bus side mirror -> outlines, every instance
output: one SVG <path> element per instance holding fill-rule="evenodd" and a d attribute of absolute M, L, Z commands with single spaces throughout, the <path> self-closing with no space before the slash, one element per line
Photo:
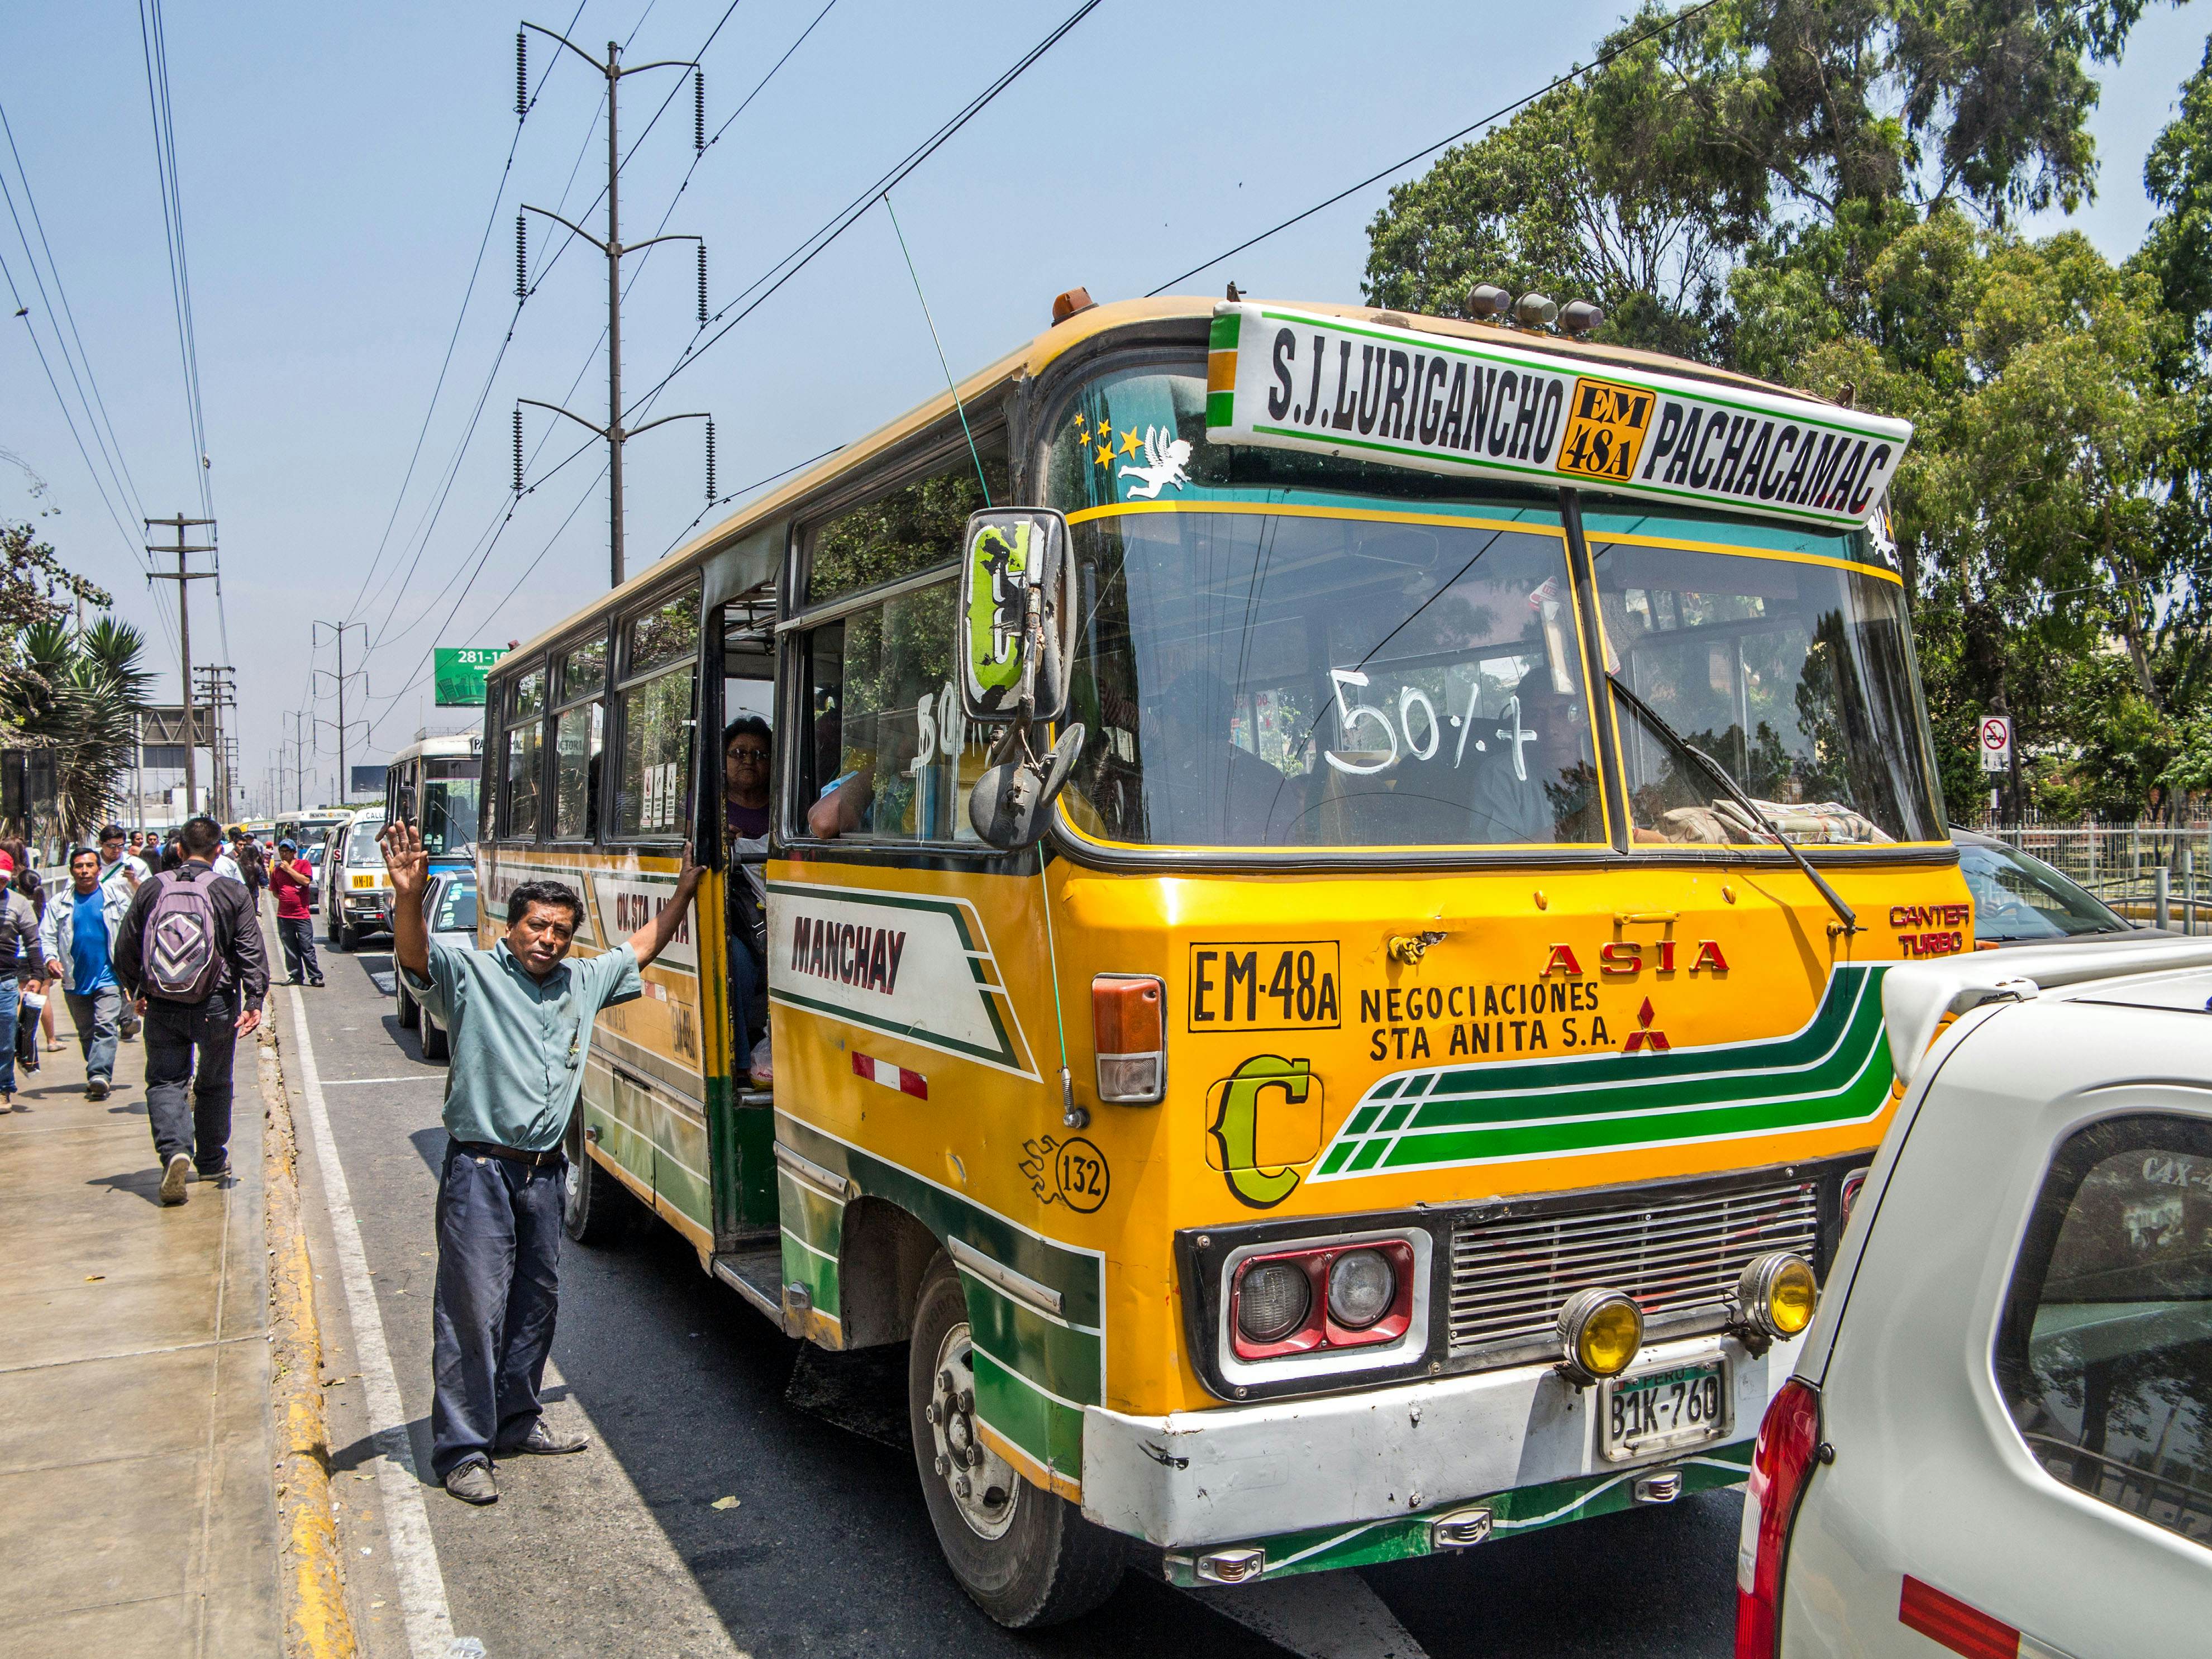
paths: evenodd
<path fill-rule="evenodd" d="M 986 724 L 1058 720 L 1065 712 L 1076 611 L 1067 523 L 1059 512 L 1043 507 L 981 510 L 969 517 L 965 531 L 960 594 L 962 690 L 966 718 Z"/>
<path fill-rule="evenodd" d="M 982 841 L 1005 852 L 1025 848 L 1042 838 L 1052 805 L 1064 784 L 1085 741 L 1085 729 L 1080 722 L 1065 726 L 1050 750 L 1039 757 L 1017 752 L 1014 757 L 989 766 L 976 781 L 969 797 L 970 823 Z"/>

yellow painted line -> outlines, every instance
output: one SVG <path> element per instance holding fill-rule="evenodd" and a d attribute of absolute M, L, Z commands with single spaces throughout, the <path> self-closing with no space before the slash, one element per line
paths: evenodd
<path fill-rule="evenodd" d="M 1444 514 L 1332 507 L 1291 502 L 1273 503 L 1241 501 L 1127 501 L 1079 510 L 1066 515 L 1071 525 L 1113 517 L 1161 514 L 1194 514 L 1294 518 L 1447 526 L 1522 532 L 1565 540 L 1565 529 L 1559 525 Z"/>
<path fill-rule="evenodd" d="M 1882 579 L 1903 586 L 1902 576 L 1878 566 L 1838 556 L 1693 540 L 1681 538 L 1655 537 L 1631 534 L 1596 534 L 1585 532 L 1594 556 L 1599 548 L 1614 544 L 1722 555 L 1828 567 Z"/>

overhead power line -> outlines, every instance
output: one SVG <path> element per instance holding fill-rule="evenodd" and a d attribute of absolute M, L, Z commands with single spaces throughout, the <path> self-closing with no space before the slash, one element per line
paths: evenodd
<path fill-rule="evenodd" d="M 1524 96 L 1322 200 L 1150 290 L 1146 297 L 1155 297 L 1228 258 L 1240 253 L 1505 117 L 1640 46 L 1668 33 L 1717 3 L 1719 0 L 1701 0 L 1698 3 L 1595 58 L 1589 64 L 1578 66 Z"/>
<path fill-rule="evenodd" d="M 1099 5 L 1103 0 L 1087 0 L 945 124 L 709 319 L 708 326 L 721 322 L 714 333 L 687 346 L 672 368 L 625 410 L 625 416 L 638 411 L 840 237 L 871 208 L 878 197 L 900 184 L 1040 59 Z"/>

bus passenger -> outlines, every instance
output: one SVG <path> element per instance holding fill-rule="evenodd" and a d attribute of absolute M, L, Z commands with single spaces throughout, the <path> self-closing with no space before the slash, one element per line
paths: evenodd
<path fill-rule="evenodd" d="M 765 1004 L 757 1016 L 754 1009 L 765 980 L 766 926 L 763 866 L 769 849 L 773 739 L 770 726 L 756 714 L 734 719 L 724 730 L 724 781 L 730 874 L 725 889 L 730 1005 L 739 1037 L 738 1054 L 741 1066 L 764 1030 Z"/>
<path fill-rule="evenodd" d="M 1575 824 L 1592 806 L 1591 781 L 1574 699 L 1553 689 L 1549 668 L 1540 663 L 1522 680 L 1498 720 L 1494 750 L 1476 776 L 1469 841 L 1474 843 L 1547 843 L 1585 838 Z"/>
<path fill-rule="evenodd" d="M 1255 845 L 1267 842 L 1271 818 L 1285 794 L 1284 775 L 1232 739 L 1235 696 L 1218 674 L 1196 668 L 1176 678 L 1161 705 L 1144 710 L 1152 721 L 1145 732 L 1146 800 L 1147 831 L 1152 841 L 1184 845 Z"/>

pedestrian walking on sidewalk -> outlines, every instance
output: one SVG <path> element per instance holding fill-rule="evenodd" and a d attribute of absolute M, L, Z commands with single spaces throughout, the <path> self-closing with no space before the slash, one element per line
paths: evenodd
<path fill-rule="evenodd" d="M 88 1099 L 104 1100 L 110 1094 L 125 1000 L 112 965 L 114 940 L 133 897 L 123 883 L 104 884 L 100 879 L 100 854 L 90 848 L 79 848 L 70 855 L 70 888 L 49 897 L 40 927 L 41 955 L 48 983 L 58 986 L 66 999 L 86 1065 Z"/>
<path fill-rule="evenodd" d="M 21 965 L 38 958 L 38 921 L 31 902 L 13 886 L 15 865 L 13 854 L 0 849 L 0 881 L 6 884 L 0 891 L 0 1114 L 14 1111 L 19 971 Z"/>
<path fill-rule="evenodd" d="M 252 896 L 258 915 L 261 894 L 269 885 L 268 871 L 260 850 L 243 826 L 234 826 L 231 830 L 231 857 Z"/>
<path fill-rule="evenodd" d="M 288 985 L 301 984 L 303 968 L 307 984 L 319 989 L 325 983 L 316 953 L 309 900 L 314 887 L 314 873 L 306 860 L 299 857 L 295 842 L 287 839 L 278 842 L 276 860 L 270 872 L 269 881 L 276 900 L 277 929 L 283 956 Z"/>
<path fill-rule="evenodd" d="M 210 1181 L 228 1174 L 235 1040 L 257 1030 L 268 982 L 266 956 L 250 896 L 242 883 L 211 868 L 222 844 L 219 825 L 204 816 L 188 819 L 180 834 L 183 864 L 140 885 L 114 939 L 115 975 L 144 1019 L 148 1108 L 156 1152 L 164 1166 L 160 1194 L 164 1205 L 182 1204 L 195 1164 L 200 1178 Z"/>
<path fill-rule="evenodd" d="M 46 1048 L 59 1048 L 53 1037 L 55 1012 L 48 994 L 49 986 L 44 973 L 45 957 L 41 950 L 29 950 L 20 955 L 17 971 L 19 1006 L 16 1054 L 20 1072 L 36 1073 L 42 1066 L 42 1037 Z M 10 884 L 30 902 L 42 934 L 47 898 L 44 882 L 28 860 L 19 864 Z"/>
<path fill-rule="evenodd" d="M 119 906 L 126 910 L 131 896 L 153 872 L 142 854 L 143 835 L 131 831 L 126 845 L 125 832 L 119 824 L 110 823 L 99 831 L 100 863 L 100 879 L 103 889 L 120 895 Z M 120 1033 L 123 1041 L 134 1041 L 139 1034 L 140 1022 L 135 1010 L 126 999 L 123 1007 Z"/>
<path fill-rule="evenodd" d="M 442 1115 L 449 1134 L 435 1208 L 439 1255 L 434 1306 L 433 1472 L 456 1498 L 478 1504 L 496 1501 L 493 1458 L 581 1452 L 587 1442 L 556 1435 L 543 1423 L 538 1394 L 555 1328 L 566 1164 L 562 1150 L 600 1008 L 642 996 L 641 969 L 653 961 L 680 929 L 701 876 L 686 848 L 678 885 L 656 917 L 617 946 L 581 962 L 566 961 L 583 906 L 575 890 L 555 881 L 526 881 L 507 895 L 507 931 L 489 953 L 432 939 L 422 912 L 428 861 L 416 826 L 395 820 L 380 836 L 393 890 L 396 961 L 416 998 L 448 1030 L 452 1058 Z"/>

